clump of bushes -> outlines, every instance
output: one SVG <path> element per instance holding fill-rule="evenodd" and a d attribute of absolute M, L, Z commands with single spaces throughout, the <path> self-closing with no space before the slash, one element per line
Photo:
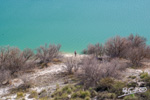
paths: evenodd
<path fill-rule="evenodd" d="M 150 46 L 147 46 L 146 43 L 146 38 L 142 37 L 138 35 L 134 35 L 132 34 L 128 37 L 123 37 L 117 36 L 113 38 L 111 38 L 106 42 L 104 46 L 96 44 L 97 45 L 92 45 L 90 44 L 87 49 L 84 50 L 84 53 L 88 54 L 101 55 L 106 55 L 112 58 L 123 58 L 128 59 L 131 63 L 133 67 L 137 67 L 141 66 L 141 61 L 145 58 L 150 58 Z M 98 48 L 100 49 L 95 49 Z"/>
<path fill-rule="evenodd" d="M 119 60 L 117 59 L 115 59 L 110 62 L 99 62 L 97 59 L 88 57 L 89 58 L 84 58 L 82 62 L 83 63 L 81 67 L 82 72 L 80 74 L 79 72 L 79 76 L 78 74 L 79 78 L 81 78 L 83 85 L 84 83 L 85 88 L 91 87 L 95 87 L 99 81 L 100 80 L 103 78 L 109 77 L 118 78 L 119 78 L 118 76 L 120 75 L 120 71 L 121 72 L 126 68 L 126 64 L 119 62 Z"/>
<path fill-rule="evenodd" d="M 102 78 L 94 88 L 90 88 L 84 89 L 84 87 L 78 85 L 74 86 L 72 85 L 68 85 L 62 88 L 57 89 L 52 95 L 52 100 L 93 100 L 91 99 L 96 98 L 97 100 L 114 99 L 112 100 L 118 99 L 118 96 L 125 94 L 122 91 L 123 88 L 128 87 L 128 84 L 125 83 L 114 79 L 109 77 L 106 78 Z M 127 96 L 121 98 L 120 100 L 148 100 L 149 98 L 150 93 L 149 90 L 147 92 L 138 94 L 139 95 L 134 94 Z"/>
<path fill-rule="evenodd" d="M 56 59 L 60 57 L 60 53 L 59 52 L 61 45 L 52 45 L 50 44 L 49 46 L 45 45 L 38 48 L 37 51 L 36 56 L 34 53 L 31 49 L 25 49 L 22 51 L 19 49 L 15 47 L 5 46 L 7 47 L 0 47 L 0 86 L 6 79 L 7 81 L 11 78 L 17 77 L 19 73 L 19 72 L 23 72 L 29 70 L 30 70 L 36 66 L 36 63 L 35 63 L 37 59 L 40 60 L 40 63 L 45 66 L 47 66 L 48 63 L 54 60 L 55 62 L 56 60 Z"/>
<path fill-rule="evenodd" d="M 129 43 L 128 45 L 128 49 L 127 49 L 125 54 L 127 59 L 129 59 L 133 66 L 138 67 L 141 65 L 141 61 L 145 58 L 150 54 L 149 48 L 146 44 L 146 38 L 142 37 L 138 35 L 135 35 L 135 36 L 131 34 L 127 39 Z"/>
<path fill-rule="evenodd" d="M 26 49 L 23 51 L 21 51 L 21 50 L 17 48 L 11 47 L 7 46 L 9 47 L 1 47 L 0 50 L 0 70 L 7 70 L 11 71 L 11 74 L 15 74 L 14 73 L 23 69 L 26 69 L 30 67 L 31 68 L 32 66 L 30 65 L 34 63 L 30 61 L 29 61 L 31 57 L 33 57 L 34 54 L 32 50 L 28 49 Z"/>
<path fill-rule="evenodd" d="M 135 37 L 132 33 L 130 36 L 126 38 L 122 38 L 118 37 L 118 36 L 113 39 L 108 40 L 108 42 L 106 44 L 106 54 L 112 57 L 120 57 L 128 59 L 134 67 L 139 67 L 141 65 L 141 61 L 145 58 L 150 54 L 150 51 L 149 46 L 146 45 L 146 38 L 142 37 L 138 35 L 135 35 Z"/>

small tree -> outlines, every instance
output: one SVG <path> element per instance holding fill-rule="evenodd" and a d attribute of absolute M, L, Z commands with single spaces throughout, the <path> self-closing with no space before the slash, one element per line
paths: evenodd
<path fill-rule="evenodd" d="M 59 58 L 60 56 L 59 52 L 61 45 L 51 45 L 51 43 L 48 47 L 47 44 L 44 45 L 46 46 L 40 46 L 37 50 L 37 55 L 36 53 L 37 60 L 38 58 L 41 62 L 42 63 L 47 66 L 47 63 L 50 62 L 55 58 Z"/>

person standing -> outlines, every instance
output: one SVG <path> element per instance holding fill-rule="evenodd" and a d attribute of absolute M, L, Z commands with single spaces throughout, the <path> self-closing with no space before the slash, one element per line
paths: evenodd
<path fill-rule="evenodd" d="M 76 58 L 77 53 L 78 52 L 74 51 L 75 56 Z"/>

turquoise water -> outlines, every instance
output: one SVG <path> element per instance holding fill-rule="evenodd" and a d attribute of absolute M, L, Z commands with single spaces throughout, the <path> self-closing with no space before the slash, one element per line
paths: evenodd
<path fill-rule="evenodd" d="M 68 52 L 72 52 L 77 49 L 78 53 L 90 43 L 96 43 L 98 42 L 103 43 L 109 38 L 116 35 L 126 36 L 130 34 L 130 33 L 137 34 L 147 37 L 148 41 L 150 41 L 150 0 L 0 0 L 0 46 L 5 45 L 16 46 L 22 49 L 29 47 L 33 49 L 38 47 L 46 43 L 58 43 L 62 45 L 62 51 Z"/>

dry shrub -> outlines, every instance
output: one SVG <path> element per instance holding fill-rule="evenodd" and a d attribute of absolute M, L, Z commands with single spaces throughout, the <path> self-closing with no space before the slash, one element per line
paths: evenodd
<path fill-rule="evenodd" d="M 96 43 L 98 44 L 92 45 L 94 44 L 89 44 L 86 50 L 85 48 L 83 51 L 84 54 L 92 54 L 96 56 L 100 56 L 104 54 L 104 48 L 102 44 Z"/>
<path fill-rule="evenodd" d="M 26 49 L 22 52 L 23 58 L 24 56 L 25 61 L 29 60 L 30 58 L 34 56 L 34 54 L 32 50 L 28 48 Z"/>
<path fill-rule="evenodd" d="M 72 57 L 68 57 L 70 58 L 67 58 L 65 64 L 67 66 L 63 68 L 66 70 L 68 74 L 72 74 L 73 72 L 77 72 L 80 66 L 79 64 L 80 60 L 76 58 Z"/>
<path fill-rule="evenodd" d="M 125 62 L 121 62 L 117 57 L 116 59 L 114 59 L 109 62 L 105 62 L 101 63 L 101 68 L 103 69 L 102 73 L 103 71 L 103 78 L 108 77 L 119 78 L 119 76 L 123 70 L 124 71 L 127 67 L 127 64 Z"/>
<path fill-rule="evenodd" d="M 118 78 L 119 75 L 121 71 L 125 70 L 126 66 L 127 68 L 126 64 L 122 63 L 119 62 L 119 59 L 115 59 L 110 62 L 108 62 L 100 63 L 97 59 L 93 58 L 84 58 L 83 61 L 82 69 L 82 73 L 79 75 L 84 84 L 85 88 L 91 87 L 95 87 L 99 81 L 99 80 L 103 78 L 108 77 Z"/>
<path fill-rule="evenodd" d="M 129 42 L 129 46 L 132 47 L 140 47 L 146 45 L 146 38 L 142 37 L 138 35 L 135 35 L 135 37 L 132 33 L 127 39 Z"/>
<path fill-rule="evenodd" d="M 88 88 L 90 86 L 95 86 L 100 79 L 101 79 L 102 75 L 101 74 L 101 70 L 100 63 L 94 58 L 84 58 L 83 61 L 82 70 L 83 72 L 78 76 L 80 76 L 82 81 L 83 81 L 85 88 Z"/>
<path fill-rule="evenodd" d="M 17 48 L 6 46 L 8 47 L 0 47 L 0 69 L 1 73 L 5 73 L 7 72 L 11 73 L 4 76 L 8 77 L 7 76 L 11 77 L 11 75 L 13 75 L 20 71 L 21 70 L 25 70 L 29 68 L 30 68 L 30 69 L 34 67 L 34 62 L 30 61 L 30 59 L 33 55 L 34 53 L 29 49 L 25 49 L 23 52 Z M 7 78 L 4 77 L 0 77 L 5 79 Z"/>
<path fill-rule="evenodd" d="M 23 52 L 17 48 L 11 47 L 1 47 L 0 50 L 0 55 L 1 53 L 0 58 L 0 69 L 3 70 L 10 70 L 12 74 L 15 72 L 20 71 L 18 70 L 24 69 L 28 66 L 30 65 L 28 65 L 30 61 L 29 62 L 30 58 L 35 54 L 29 49 L 25 49 Z"/>
<path fill-rule="evenodd" d="M 128 42 L 126 38 L 121 38 L 120 36 L 116 36 L 116 37 L 109 39 L 105 44 L 105 51 L 106 55 L 107 55 L 113 58 L 116 57 L 123 57 L 128 44 Z"/>
<path fill-rule="evenodd" d="M 149 56 L 150 52 L 150 48 L 147 46 L 146 45 L 146 38 L 142 37 L 138 35 L 135 35 L 135 36 L 132 34 L 127 38 L 129 42 L 128 48 L 127 46 L 128 50 L 127 48 L 125 55 L 127 59 L 129 59 L 132 65 L 132 66 L 137 67 L 141 65 L 141 61 L 145 58 Z"/>
<path fill-rule="evenodd" d="M 139 67 L 141 65 L 141 61 L 145 58 L 147 54 L 146 53 L 146 49 L 143 47 L 137 47 L 139 48 L 136 47 L 134 48 L 129 48 L 129 50 L 126 54 L 128 60 L 129 59 L 133 67 Z"/>
<path fill-rule="evenodd" d="M 144 58 L 149 58 L 150 56 L 150 47 L 146 45 L 146 38 L 142 37 L 138 35 L 135 35 L 131 34 L 130 36 L 126 38 L 122 38 L 118 36 L 114 38 L 109 39 L 106 43 L 105 46 L 105 51 L 106 55 L 110 56 L 111 57 L 122 57 L 127 59 L 130 60 L 131 64 L 136 67 L 136 66 L 140 66 L 141 62 Z"/>
<path fill-rule="evenodd" d="M 53 44 L 55 45 L 49 44 L 49 45 L 48 47 L 46 43 L 44 46 L 40 46 L 37 50 L 37 54 L 36 55 L 37 59 L 41 60 L 40 61 L 40 63 L 45 64 L 47 67 L 47 63 L 51 62 L 54 58 L 59 58 L 60 56 L 59 51 L 61 47 L 61 45 L 57 45 Z"/>

